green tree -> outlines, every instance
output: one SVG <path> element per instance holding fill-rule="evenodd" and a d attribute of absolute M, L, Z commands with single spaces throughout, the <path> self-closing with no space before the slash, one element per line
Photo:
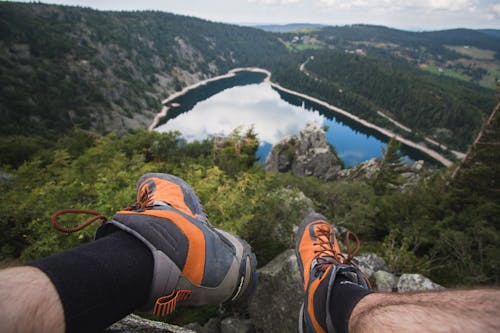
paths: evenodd
<path fill-rule="evenodd" d="M 382 194 L 387 193 L 401 185 L 403 181 L 400 174 L 405 167 L 402 161 L 402 154 L 400 148 L 400 143 L 393 137 L 388 143 L 386 148 L 383 151 L 383 157 L 380 163 L 380 169 L 373 182 L 373 186 L 377 194 Z"/>

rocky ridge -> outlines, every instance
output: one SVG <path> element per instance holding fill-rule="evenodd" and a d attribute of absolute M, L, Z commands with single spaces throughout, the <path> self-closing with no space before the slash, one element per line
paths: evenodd
<path fill-rule="evenodd" d="M 362 162 L 351 168 L 342 169 L 342 162 L 326 140 L 326 132 L 316 124 L 309 124 L 300 132 L 299 136 L 287 136 L 274 145 L 266 160 L 265 167 L 266 171 L 283 172 L 291 172 L 298 176 L 313 176 L 325 181 L 340 180 L 356 180 L 360 179 L 369 180 L 374 179 L 380 170 L 381 166 L 381 158 L 375 158 Z M 395 190 L 403 190 L 416 184 L 420 178 L 420 174 L 424 165 L 424 160 L 420 160 L 409 166 L 404 166 L 401 171 L 401 177 L 405 180 L 403 184 Z"/>
<path fill-rule="evenodd" d="M 336 179 L 341 169 L 341 162 L 326 140 L 326 134 L 317 124 L 308 124 L 300 133 L 299 137 L 286 137 L 274 145 L 266 161 L 265 170 L 269 171 L 286 172 L 290 171 L 294 174 L 300 176 L 314 176 L 326 181 Z"/>

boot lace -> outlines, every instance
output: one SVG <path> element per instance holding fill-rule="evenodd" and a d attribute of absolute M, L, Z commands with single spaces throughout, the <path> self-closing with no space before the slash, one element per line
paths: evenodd
<path fill-rule="evenodd" d="M 323 272 L 330 266 L 340 264 L 351 265 L 355 266 L 354 258 L 360 248 L 360 241 L 357 235 L 350 231 L 346 231 L 345 238 L 346 256 L 335 249 L 334 240 L 335 234 L 331 226 L 325 226 L 321 225 L 316 231 L 316 242 L 313 244 L 320 248 L 314 251 L 318 271 Z M 351 237 L 355 242 L 355 247 L 353 251 L 350 245 Z"/>
<path fill-rule="evenodd" d="M 54 228 L 62 232 L 67 233 L 73 233 L 81 230 L 85 228 L 91 224 L 97 221 L 101 220 L 101 224 L 106 223 L 107 217 L 100 213 L 95 211 L 82 209 L 63 209 L 57 211 L 52 215 L 51 219 L 51 223 Z M 148 184 L 144 184 L 140 189 L 137 196 L 137 202 L 130 206 L 122 209 L 126 211 L 137 210 L 144 210 L 149 209 L 154 206 L 154 201 L 152 197 L 152 193 L 149 188 Z M 71 227 L 65 227 L 60 224 L 58 220 L 59 216 L 63 215 L 65 214 L 75 214 L 94 215 L 94 217 L 87 220 L 75 226 Z"/>

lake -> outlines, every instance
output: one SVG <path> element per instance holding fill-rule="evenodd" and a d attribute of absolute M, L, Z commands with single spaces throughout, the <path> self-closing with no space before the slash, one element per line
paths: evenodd
<path fill-rule="evenodd" d="M 170 108 L 155 130 L 162 132 L 175 130 L 180 132 L 188 141 L 199 140 L 215 135 L 229 135 L 236 127 L 244 131 L 252 126 L 257 134 L 261 144 L 256 155 L 262 163 L 273 145 L 287 135 L 296 135 L 309 123 L 314 123 L 327 129 L 326 136 L 348 168 L 374 157 L 382 157 L 382 148 L 385 148 L 388 138 L 379 133 L 316 103 L 274 88 L 267 82 L 263 82 L 265 74 L 243 71 L 230 78 L 226 78 L 211 82 L 189 91 L 185 94 L 170 101 Z M 437 163 L 418 150 L 402 145 L 405 163 L 411 163 L 416 160 L 423 159 L 432 164 Z"/>

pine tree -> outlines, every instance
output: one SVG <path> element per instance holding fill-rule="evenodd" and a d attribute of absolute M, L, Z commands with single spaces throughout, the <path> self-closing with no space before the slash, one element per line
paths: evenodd
<path fill-rule="evenodd" d="M 373 183 L 374 188 L 376 193 L 380 195 L 388 192 L 398 186 L 402 184 L 402 182 L 400 174 L 404 168 L 404 164 L 401 160 L 402 156 L 400 148 L 400 143 L 393 136 L 387 145 L 386 149 L 383 149 L 383 158 L 380 165 L 380 169 Z"/>

